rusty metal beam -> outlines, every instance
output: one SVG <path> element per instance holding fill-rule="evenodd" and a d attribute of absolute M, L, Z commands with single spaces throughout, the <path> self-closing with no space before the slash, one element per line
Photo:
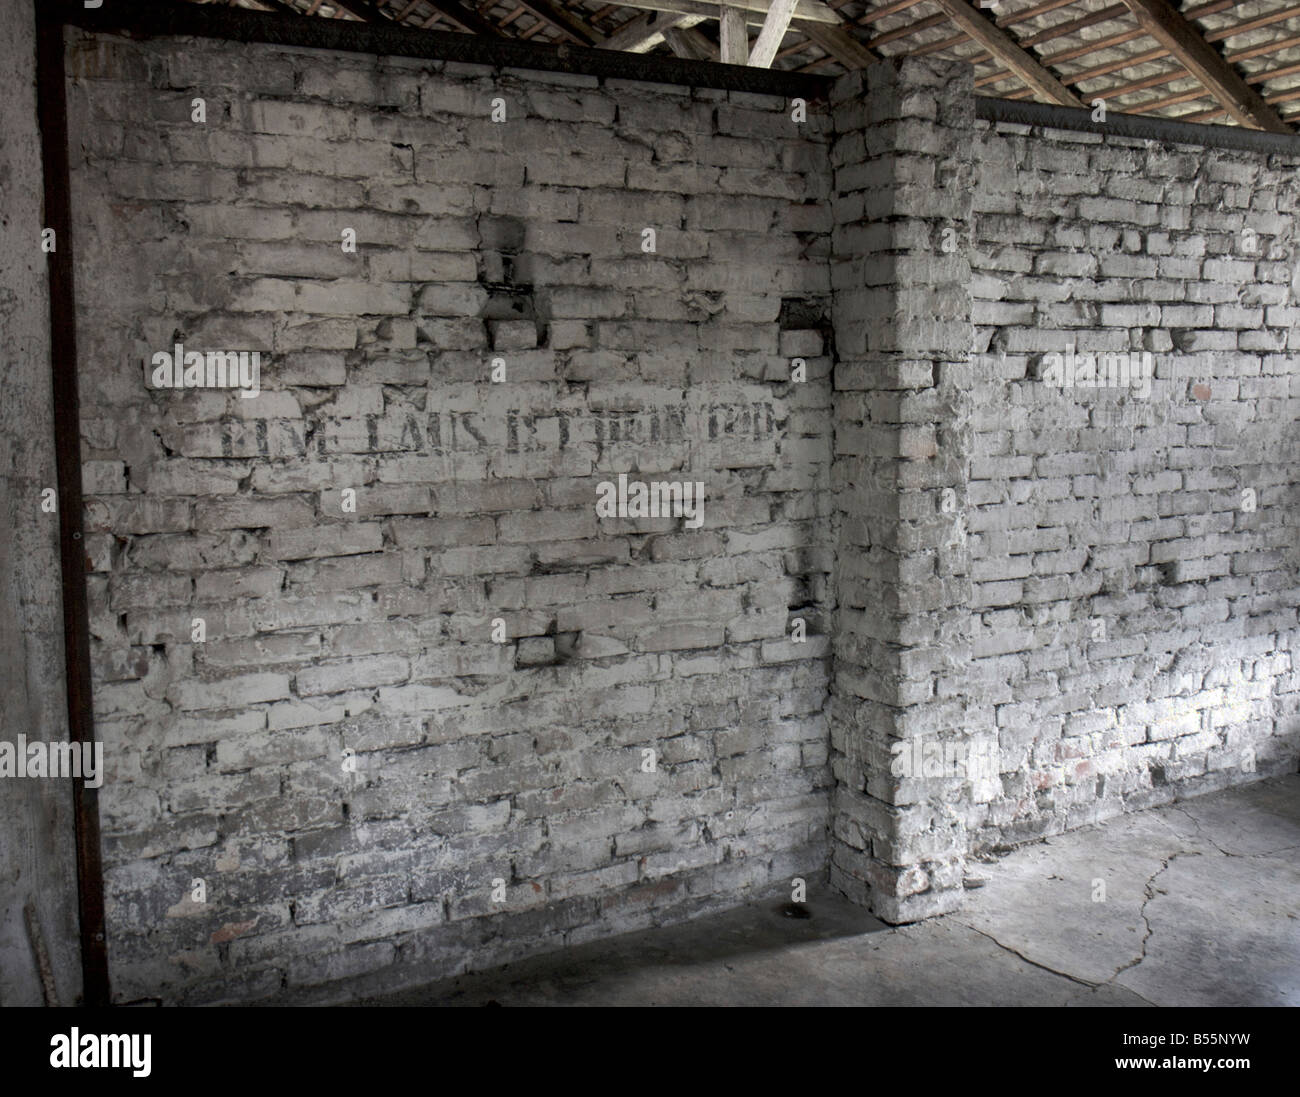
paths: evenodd
<path fill-rule="evenodd" d="M 37 86 L 44 183 L 45 226 L 54 230 L 57 249 L 47 255 L 58 514 L 59 518 L 66 689 L 69 738 L 74 744 L 94 742 L 94 724 L 85 550 L 74 269 L 63 25 L 57 9 L 45 4 L 37 12 Z M 83 998 L 85 1005 L 104 1006 L 110 1002 L 98 793 L 79 776 L 72 783 L 72 814 L 75 834 Z M 279 22 L 300 22 L 281 16 L 257 16 Z"/>

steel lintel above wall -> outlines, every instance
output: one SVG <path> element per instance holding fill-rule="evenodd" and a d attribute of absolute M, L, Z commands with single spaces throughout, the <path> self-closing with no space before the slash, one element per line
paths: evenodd
<path fill-rule="evenodd" d="M 1267 153 L 1300 156 L 1300 134 L 1287 135 L 1233 126 L 1210 125 L 1110 111 L 1103 122 L 1093 121 L 1090 110 L 1041 103 L 983 97 L 976 97 L 976 114 L 978 118 L 989 121 L 1103 134 L 1131 138 Z"/>
<path fill-rule="evenodd" d="M 95 32 L 124 32 L 141 36 L 190 36 L 488 65 L 493 67 L 527 69 L 810 99 L 825 97 L 833 80 L 800 73 L 565 45 L 554 46 L 501 37 L 419 30 L 389 22 L 378 24 L 254 12 L 238 8 L 188 3 L 144 3 L 139 0 L 114 0 L 96 9 L 85 9 L 80 0 L 58 0 L 52 6 L 62 21 Z"/>

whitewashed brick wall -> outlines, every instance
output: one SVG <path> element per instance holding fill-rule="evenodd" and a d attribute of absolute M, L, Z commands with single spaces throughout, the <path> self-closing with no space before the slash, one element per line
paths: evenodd
<path fill-rule="evenodd" d="M 831 429 L 826 114 L 795 124 L 781 98 L 214 43 L 73 39 L 70 48 L 83 416 L 97 727 L 112 767 L 101 796 L 115 996 L 197 1002 L 299 995 L 346 976 L 390 987 L 734 903 L 825 871 L 830 781 L 826 719 Z M 262 396 L 147 389 L 150 356 L 179 342 L 193 349 L 262 349 Z M 618 475 L 705 483 L 705 520 L 596 518 L 596 484 Z M 793 357 L 806 358 L 808 381 L 789 382 Z M 790 642 L 793 618 L 806 621 L 807 642 Z M 193 98 L 205 98 L 207 123 L 192 122 Z M 657 771 L 642 772 L 643 748 L 657 751 Z M 356 254 L 341 249 L 344 228 L 356 230 Z M 642 251 L 643 228 L 656 229 L 656 251 Z M 193 879 L 205 880 L 206 903 L 190 899 Z M 489 120 L 499 96 L 508 120 Z M 489 381 L 499 356 L 507 381 Z"/>

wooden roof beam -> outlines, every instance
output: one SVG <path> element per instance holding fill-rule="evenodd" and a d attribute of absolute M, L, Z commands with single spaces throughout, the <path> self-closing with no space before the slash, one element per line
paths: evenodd
<path fill-rule="evenodd" d="M 1034 57 L 1023 49 L 1005 32 L 963 0 L 934 0 L 961 30 L 981 45 L 1041 98 L 1059 105 L 1081 107 L 1084 103 Z"/>
<path fill-rule="evenodd" d="M 769 68 L 790 25 L 796 0 L 772 0 L 763 24 L 750 52 L 747 63 L 750 67 Z"/>
<path fill-rule="evenodd" d="M 749 46 L 746 13 L 738 7 L 723 4 L 719 10 L 720 60 L 722 64 L 743 65 L 748 62 Z"/>
<path fill-rule="evenodd" d="M 646 52 L 666 40 L 666 31 L 685 26 L 692 26 L 703 17 L 655 11 L 644 13 L 625 24 L 601 42 L 598 48 L 629 52 Z"/>
<path fill-rule="evenodd" d="M 1148 34 L 1162 44 L 1190 73 L 1197 78 L 1231 117 L 1241 125 L 1258 127 L 1269 132 L 1288 133 L 1294 132 L 1263 99 L 1212 46 L 1208 44 L 1197 29 L 1165 0 L 1123 0 Z"/>

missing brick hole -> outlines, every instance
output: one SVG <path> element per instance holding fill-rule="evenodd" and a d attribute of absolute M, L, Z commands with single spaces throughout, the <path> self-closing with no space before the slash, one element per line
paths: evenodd
<path fill-rule="evenodd" d="M 516 285 L 508 281 L 491 282 L 480 279 L 480 283 L 489 292 L 489 297 L 480 314 L 481 318 L 488 321 L 531 320 L 535 322 L 537 318 L 533 297 L 532 285 Z"/>
<path fill-rule="evenodd" d="M 781 331 L 794 330 L 808 330 L 829 331 L 831 326 L 828 314 L 828 301 L 824 298 L 783 298 L 778 319 L 778 326 Z"/>

